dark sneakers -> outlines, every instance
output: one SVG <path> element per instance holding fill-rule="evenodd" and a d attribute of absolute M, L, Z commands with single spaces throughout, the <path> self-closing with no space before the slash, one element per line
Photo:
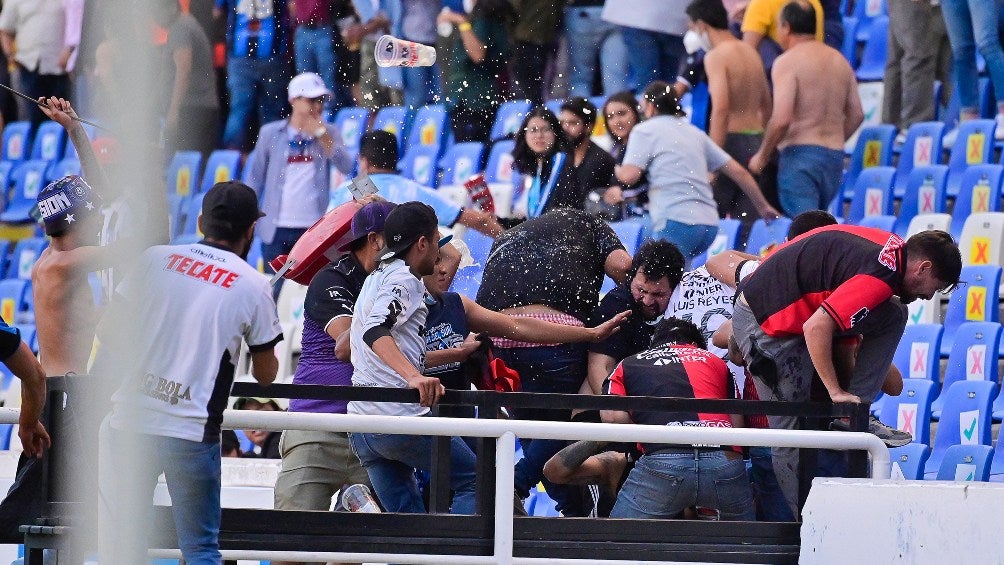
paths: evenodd
<path fill-rule="evenodd" d="M 913 441 L 913 436 L 906 432 L 891 427 L 884 424 L 874 416 L 870 416 L 869 423 L 867 431 L 881 439 L 889 447 L 899 447 L 907 445 Z M 841 419 L 838 419 L 831 422 L 830 429 L 840 431 L 848 431 L 849 427 L 847 422 Z"/>

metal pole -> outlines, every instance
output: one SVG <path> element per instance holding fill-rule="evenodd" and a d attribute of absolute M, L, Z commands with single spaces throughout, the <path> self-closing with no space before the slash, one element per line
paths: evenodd
<path fill-rule="evenodd" d="M 516 436 L 511 432 L 505 432 L 496 441 L 496 468 L 494 554 L 497 565 L 513 565 L 513 522 L 514 500 L 514 484 L 515 446 Z"/>

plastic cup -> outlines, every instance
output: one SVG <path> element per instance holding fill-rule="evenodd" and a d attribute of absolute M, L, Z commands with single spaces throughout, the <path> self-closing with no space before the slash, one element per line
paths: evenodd
<path fill-rule="evenodd" d="M 432 66 L 436 61 L 436 52 L 435 48 L 411 41 L 402 40 L 389 35 L 383 35 L 377 40 L 375 48 L 375 58 L 378 65 L 382 67 L 392 67 L 396 66 L 407 67 L 417 67 Z"/>

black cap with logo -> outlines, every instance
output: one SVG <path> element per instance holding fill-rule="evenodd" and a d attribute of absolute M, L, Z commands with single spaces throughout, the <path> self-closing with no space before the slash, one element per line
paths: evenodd
<path fill-rule="evenodd" d="M 259 209 L 257 195 L 249 186 L 237 181 L 218 182 L 206 192 L 202 204 L 202 213 L 203 231 L 210 232 L 220 235 L 232 237 L 251 226 L 257 220 L 266 214 Z"/>
<path fill-rule="evenodd" d="M 384 235 L 386 246 L 380 254 L 380 261 L 387 261 L 404 252 L 423 236 L 432 236 L 437 234 L 438 219 L 433 208 L 426 204 L 416 201 L 399 204 L 387 217 L 384 226 Z M 439 245 L 443 244 L 447 241 L 440 241 Z"/>

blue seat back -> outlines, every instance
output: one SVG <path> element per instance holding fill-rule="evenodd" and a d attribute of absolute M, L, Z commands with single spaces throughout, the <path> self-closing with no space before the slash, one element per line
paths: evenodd
<path fill-rule="evenodd" d="M 197 151 L 178 151 L 173 157 L 167 171 L 167 194 L 177 194 L 181 196 L 187 196 L 195 193 L 200 184 L 202 165 L 202 155 Z"/>
<path fill-rule="evenodd" d="M 402 175 L 428 187 L 435 187 L 437 183 L 436 175 L 437 171 L 436 167 L 438 150 L 438 146 L 428 146 L 416 145 L 408 148 L 404 156 L 398 164 Z"/>
<path fill-rule="evenodd" d="M 971 444 L 991 445 L 991 402 L 997 390 L 996 383 L 985 381 L 957 381 L 948 388 L 944 410 L 935 435 L 931 456 L 926 467 L 926 476 L 936 475 L 946 450 L 952 445 Z"/>
<path fill-rule="evenodd" d="M 893 181 L 895 174 L 895 168 L 886 166 L 869 167 L 862 171 L 857 177 L 854 185 L 853 194 L 847 220 L 848 224 L 857 224 L 865 217 L 888 215 L 893 215 Z"/>
<path fill-rule="evenodd" d="M 855 34 L 858 26 L 858 19 L 852 16 L 843 16 L 844 37 L 841 46 L 841 52 L 853 68 L 857 68 L 857 43 Z"/>
<path fill-rule="evenodd" d="M 992 482 L 1004 482 L 1004 434 L 999 434 L 995 446 L 995 450 L 991 465 L 990 478 L 988 479 Z"/>
<path fill-rule="evenodd" d="M 0 239 L 0 276 L 6 275 L 11 257 L 11 253 L 13 246 L 12 242 L 8 240 Z"/>
<path fill-rule="evenodd" d="M 400 106 L 385 106 L 378 111 L 374 119 L 372 126 L 372 131 L 381 130 L 394 134 L 398 141 L 399 148 L 402 146 L 404 131 L 406 127 L 406 120 L 407 114 L 405 108 Z"/>
<path fill-rule="evenodd" d="M 16 325 L 20 333 L 22 341 L 37 353 L 37 347 L 33 348 L 33 344 L 37 344 L 37 329 L 34 323 L 20 323 Z"/>
<path fill-rule="evenodd" d="M 715 238 L 708 250 L 694 258 L 691 264 L 691 268 L 697 268 L 704 265 L 708 257 L 718 254 L 726 250 L 735 249 L 741 225 L 740 221 L 736 219 L 727 218 L 719 220 L 719 228 Z"/>
<path fill-rule="evenodd" d="M 201 213 L 202 203 L 205 193 L 200 193 L 189 196 L 185 203 L 185 217 L 182 230 L 177 236 L 190 235 L 195 235 L 201 237 L 201 235 L 198 231 L 198 218 Z"/>
<path fill-rule="evenodd" d="M 930 450 L 927 445 L 915 442 L 904 446 L 889 449 L 890 456 L 892 463 L 900 469 L 904 478 L 910 480 L 923 480 L 925 465 L 929 456 Z"/>
<path fill-rule="evenodd" d="M 82 175 L 82 169 L 81 164 L 76 158 L 67 158 L 59 161 L 49 168 L 47 181 L 52 182 L 68 175 Z"/>
<path fill-rule="evenodd" d="M 993 447 L 986 445 L 953 445 L 947 449 L 939 466 L 936 480 L 988 482 L 990 473 L 991 462 L 993 455 Z"/>
<path fill-rule="evenodd" d="M 336 115 L 334 124 L 340 135 L 343 144 L 352 156 L 358 155 L 359 148 L 361 137 L 365 132 L 370 113 L 369 109 L 362 107 L 347 107 L 339 110 Z"/>
<path fill-rule="evenodd" d="M 863 127 L 851 154 L 848 168 L 845 175 L 843 195 L 844 199 L 852 199 L 855 182 L 862 171 L 873 167 L 890 166 L 892 161 L 893 147 L 896 131 L 894 126 L 886 124 Z"/>
<path fill-rule="evenodd" d="M 62 158 L 64 154 L 64 149 L 66 142 L 66 131 L 61 125 L 53 121 L 45 121 L 40 124 L 34 136 L 31 154 L 31 159 L 36 159 L 48 161 L 56 161 Z"/>
<path fill-rule="evenodd" d="M 241 155 L 239 151 L 233 150 L 216 150 L 212 152 L 207 160 L 200 187 L 200 192 L 205 192 L 215 184 L 219 182 L 223 182 L 238 179 L 240 175 L 240 165 Z"/>
<path fill-rule="evenodd" d="M 960 187 L 963 174 L 968 167 L 974 165 L 989 163 L 993 153 L 994 147 L 995 120 L 967 120 L 959 124 L 957 136 L 951 148 L 948 161 L 949 171 L 949 176 L 946 194 L 950 197 L 955 197 Z"/>
<path fill-rule="evenodd" d="M 42 252 L 48 245 L 46 238 L 36 237 L 23 239 L 17 242 L 11 255 L 5 276 L 6 279 L 17 279 L 30 280 L 31 276 L 31 268 Z"/>
<path fill-rule="evenodd" d="M 746 253 L 762 256 L 772 249 L 775 246 L 779 245 L 785 241 L 791 224 L 791 219 L 782 217 L 774 220 L 768 225 L 763 219 L 759 219 L 754 222 L 749 233 L 745 248 Z"/>
<path fill-rule="evenodd" d="M 75 146 L 70 142 L 65 143 L 65 149 L 63 154 L 61 157 L 65 159 L 68 158 L 79 159 Z M 97 135 L 97 130 L 95 127 L 88 124 L 81 124 L 89 140 L 94 140 Z"/>
<path fill-rule="evenodd" d="M 920 214 L 943 213 L 946 208 L 946 186 L 949 168 L 945 165 L 917 166 L 911 170 L 907 179 L 898 217 L 894 230 L 898 235 L 905 236 L 912 218 Z"/>
<path fill-rule="evenodd" d="M 428 147 L 435 147 L 439 151 L 445 139 L 448 121 L 448 117 L 445 107 L 437 104 L 424 106 L 419 108 L 412 123 L 406 146 L 409 150 L 417 146 Z"/>
<path fill-rule="evenodd" d="M 489 138 L 492 142 L 513 136 L 522 124 L 524 118 L 531 110 L 531 103 L 527 100 L 507 101 L 500 105 L 496 113 L 495 121 L 493 123 Z M 560 100 L 557 105 L 560 106 Z"/>
<path fill-rule="evenodd" d="M 884 16 L 888 15 L 887 7 L 885 0 L 859 0 L 854 3 L 852 15 L 858 20 L 859 24 L 856 32 L 855 39 L 860 42 L 866 41 L 875 34 L 872 29 L 875 19 Z M 884 37 L 885 32 L 881 33 Z"/>
<path fill-rule="evenodd" d="M 459 293 L 473 300 L 476 299 L 478 290 L 482 281 L 483 273 L 483 266 L 480 265 L 476 266 L 469 266 L 458 271 L 450 288 L 450 291 Z"/>
<path fill-rule="evenodd" d="M 247 262 L 258 271 L 264 273 L 265 271 L 265 267 L 264 258 L 262 252 L 262 241 L 256 236 L 252 241 L 250 249 L 247 258 Z"/>
<path fill-rule="evenodd" d="M 889 232 L 894 231 L 895 224 L 897 220 L 897 217 L 892 215 L 880 215 L 878 216 L 867 216 L 858 221 L 857 224 L 862 227 L 867 227 L 879 229 Z"/>
<path fill-rule="evenodd" d="M 447 150 L 439 162 L 439 167 L 442 172 L 441 185 L 457 185 L 462 184 L 471 176 L 480 172 L 484 148 L 483 144 L 479 142 L 456 143 Z"/>
<path fill-rule="evenodd" d="M 943 379 L 942 392 L 932 403 L 932 417 L 939 420 L 942 416 L 947 399 L 946 392 L 955 382 L 983 380 L 996 383 L 998 376 L 998 351 L 1000 344 L 1001 326 L 995 322 L 968 322 L 962 324 L 952 331 L 954 338 Z"/>
<path fill-rule="evenodd" d="M 26 293 L 29 291 L 29 281 L 24 279 L 5 279 L 0 281 L 0 316 L 7 325 L 12 326 L 16 324 L 20 321 L 20 313 L 27 309 Z"/>
<path fill-rule="evenodd" d="M 2 151 L 0 151 L 0 158 L 4 161 L 18 162 L 29 159 L 32 139 L 32 133 L 30 123 L 26 121 L 10 122 L 4 127 L 2 135 Z"/>
<path fill-rule="evenodd" d="M 901 148 L 899 159 L 897 163 L 896 190 L 896 198 L 903 198 L 910 172 L 915 168 L 940 164 L 942 153 L 942 141 L 945 129 L 945 123 L 938 121 L 929 121 L 927 122 L 918 122 L 911 125 L 907 131 L 905 140 Z"/>
<path fill-rule="evenodd" d="M 483 268 L 486 265 L 488 257 L 495 240 L 488 236 L 474 230 L 468 229 L 464 235 L 464 240 L 470 251 L 475 264 L 479 265 Z"/>
<path fill-rule="evenodd" d="M 883 80 L 888 52 L 888 33 L 889 17 L 881 15 L 871 19 L 870 26 L 860 20 L 858 26 L 858 35 L 863 26 L 869 29 L 860 63 L 856 71 L 858 81 L 865 82 Z"/>
<path fill-rule="evenodd" d="M 514 148 L 514 140 L 503 140 L 497 142 L 492 146 L 485 169 L 485 178 L 488 183 L 511 183 L 514 177 L 512 152 Z"/>
<path fill-rule="evenodd" d="M 998 289 L 1001 276 L 1001 267 L 994 265 L 968 265 L 963 267 L 960 276 L 960 281 L 965 283 L 951 293 L 944 321 L 945 335 L 950 343 L 953 338 L 958 336 L 951 335 L 959 325 L 965 322 L 999 322 L 997 303 L 999 295 Z M 945 348 L 943 339 L 943 352 Z"/>
<path fill-rule="evenodd" d="M 0 221 L 18 223 L 32 221 L 31 212 L 35 206 L 38 194 L 44 186 L 48 162 L 36 160 L 32 160 L 21 163 L 12 172 L 12 184 L 7 201 L 7 205 L 0 217 Z"/>
<path fill-rule="evenodd" d="M 905 328 L 893 358 L 893 363 L 899 370 L 905 379 L 927 380 L 937 384 L 940 380 L 940 355 L 943 326 L 939 324 L 910 324 Z"/>
<path fill-rule="evenodd" d="M 960 237 L 965 220 L 973 213 L 1000 211 L 1000 187 L 1004 167 L 996 164 L 971 165 L 966 168 L 961 177 L 959 190 L 954 202 L 950 232 L 957 241 Z"/>
<path fill-rule="evenodd" d="M 904 379 L 903 389 L 899 396 L 884 395 L 880 400 L 880 420 L 887 425 L 911 434 L 915 442 L 926 444 L 930 442 L 931 405 L 933 400 L 935 384 L 931 381 L 922 379 Z"/>

